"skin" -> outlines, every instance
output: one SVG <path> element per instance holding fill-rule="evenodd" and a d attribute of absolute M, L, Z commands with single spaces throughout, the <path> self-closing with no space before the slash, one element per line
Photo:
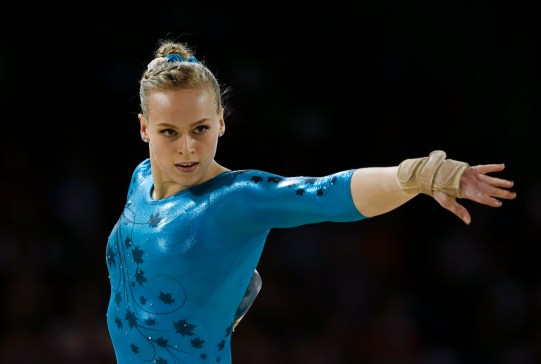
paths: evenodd
<path fill-rule="evenodd" d="M 181 191 L 204 182 L 227 170 L 215 161 L 218 139 L 225 132 L 225 125 L 223 115 L 223 110 L 217 111 L 216 104 L 212 94 L 206 88 L 184 89 L 153 93 L 149 99 L 148 115 L 139 114 L 141 138 L 148 141 L 150 158 L 154 183 L 153 199 L 162 199 L 173 195 Z"/>
<path fill-rule="evenodd" d="M 375 167 L 358 169 L 352 176 L 352 192 L 354 203 L 358 210 L 366 216 L 376 216 L 392 210 L 407 202 L 417 195 L 404 192 L 400 187 L 397 178 L 398 165 L 391 167 Z M 466 168 L 460 179 L 460 188 L 462 192 L 462 198 L 471 200 L 492 207 L 499 207 L 503 205 L 500 199 L 510 200 L 516 198 L 516 193 L 508 190 L 514 186 L 515 182 L 490 176 L 486 173 L 499 172 L 505 169 L 505 164 L 485 164 Z M 467 224 L 471 224 L 471 216 L 468 210 L 453 197 L 437 190 L 433 197 L 441 206 L 454 214 Z"/>
<path fill-rule="evenodd" d="M 206 181 L 227 170 L 215 161 L 218 139 L 225 130 L 223 109 L 217 113 L 216 102 L 211 92 L 204 88 L 197 89 L 183 89 L 150 94 L 148 115 L 139 114 L 140 130 L 143 140 L 148 140 L 154 185 L 153 198 L 160 199 L 168 197 L 183 190 Z M 351 183 L 352 195 L 355 206 L 364 216 L 371 217 L 386 213 L 404 204 L 416 196 L 403 191 L 398 183 L 397 176 L 398 166 L 390 167 L 373 167 L 357 169 L 353 174 Z M 516 194 L 508 189 L 515 185 L 512 181 L 490 176 L 486 174 L 504 171 L 505 164 L 487 164 L 468 167 L 461 176 L 460 185 L 462 198 L 493 207 L 500 207 L 503 199 L 510 200 L 515 198 Z M 467 224 L 471 222 L 470 212 L 455 198 L 437 190 L 433 197 L 441 206 L 454 214 Z"/>

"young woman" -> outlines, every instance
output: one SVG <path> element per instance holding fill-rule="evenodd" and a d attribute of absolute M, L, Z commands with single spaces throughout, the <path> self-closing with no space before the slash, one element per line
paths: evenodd
<path fill-rule="evenodd" d="M 351 169 L 320 177 L 286 177 L 259 170 L 231 170 L 215 161 L 218 142 L 226 129 L 221 88 L 212 72 L 195 58 L 187 45 L 166 40 L 160 43 L 140 82 L 140 135 L 149 148 L 149 158 L 142 161 L 134 170 L 124 210 L 109 237 L 105 260 L 110 274 L 111 296 L 107 314 L 108 327 L 118 363 L 231 363 L 231 334 L 259 292 L 261 280 L 256 270 L 267 236 L 272 228 L 286 228 L 327 221 L 352 222 L 387 213 L 409 201 L 421 193 L 432 196 L 438 203 L 468 224 L 471 220 L 469 211 L 456 200 L 462 198 L 493 207 L 501 207 L 501 199 L 514 199 L 513 182 L 487 175 L 505 169 L 503 164 L 470 165 L 447 158 L 443 151 L 434 151 L 427 157 L 406 159 L 396 166 Z"/>

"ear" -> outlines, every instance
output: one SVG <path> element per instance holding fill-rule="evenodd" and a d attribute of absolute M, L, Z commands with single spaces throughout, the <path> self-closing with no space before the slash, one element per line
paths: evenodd
<path fill-rule="evenodd" d="M 144 142 L 148 143 L 149 142 L 148 131 L 148 122 L 144 115 L 140 113 L 139 112 L 138 117 L 140 124 L 140 132 L 141 138 Z"/>
<path fill-rule="evenodd" d="M 219 127 L 219 137 L 223 136 L 224 132 L 225 134 L 225 129 L 224 112 L 223 107 L 220 112 Z"/>

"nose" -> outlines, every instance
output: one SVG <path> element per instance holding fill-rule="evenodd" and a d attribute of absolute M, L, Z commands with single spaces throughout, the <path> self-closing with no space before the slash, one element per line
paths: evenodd
<path fill-rule="evenodd" d="M 178 139 L 177 149 L 178 153 L 184 155 L 193 154 L 195 150 L 195 141 L 189 135 L 185 135 Z"/>

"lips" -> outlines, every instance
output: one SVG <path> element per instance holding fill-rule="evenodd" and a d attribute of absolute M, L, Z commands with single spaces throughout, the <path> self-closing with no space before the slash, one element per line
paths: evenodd
<path fill-rule="evenodd" d="M 198 162 L 183 162 L 181 163 L 176 163 L 175 165 L 177 169 L 183 172 L 189 172 L 194 171 L 198 164 Z"/>

